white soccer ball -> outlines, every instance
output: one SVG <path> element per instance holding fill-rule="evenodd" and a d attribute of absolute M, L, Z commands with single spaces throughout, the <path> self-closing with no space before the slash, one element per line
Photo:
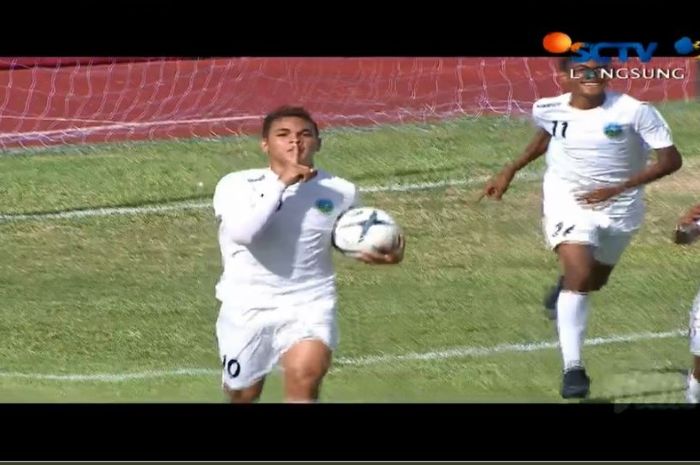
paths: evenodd
<path fill-rule="evenodd" d="M 388 251 L 397 247 L 401 230 L 395 220 L 386 212 L 377 208 L 365 207 L 349 209 L 337 220 L 333 233 L 333 246 L 347 256 L 356 256 L 364 252 Z"/>

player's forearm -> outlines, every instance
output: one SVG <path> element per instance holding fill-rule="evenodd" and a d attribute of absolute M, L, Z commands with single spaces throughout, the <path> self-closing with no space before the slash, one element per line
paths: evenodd
<path fill-rule="evenodd" d="M 506 170 L 510 170 L 514 173 L 520 170 L 546 153 L 551 136 L 543 130 L 540 130 L 518 158 L 505 167 Z"/>
<path fill-rule="evenodd" d="M 622 184 L 622 188 L 626 190 L 650 183 L 659 179 L 673 172 L 662 166 L 655 164 L 638 174 L 632 177 Z"/>
<path fill-rule="evenodd" d="M 226 216 L 223 220 L 231 238 L 235 242 L 242 245 L 249 245 L 254 239 L 265 227 L 279 206 L 283 192 L 286 187 L 283 183 L 276 179 L 264 180 L 265 183 L 256 195 L 258 196 L 253 204 L 241 205 L 237 208 L 232 209 L 230 214 Z"/>
<path fill-rule="evenodd" d="M 650 165 L 644 170 L 626 181 L 621 187 L 626 190 L 650 183 L 673 173 L 682 167 L 682 162 L 681 156 L 675 148 L 666 149 L 666 153 L 660 156 L 657 162 Z"/>
<path fill-rule="evenodd" d="M 506 168 L 516 172 L 520 170 L 529 164 L 537 159 L 546 152 L 546 148 L 545 150 L 541 150 L 526 151 L 519 157 L 508 165 Z"/>

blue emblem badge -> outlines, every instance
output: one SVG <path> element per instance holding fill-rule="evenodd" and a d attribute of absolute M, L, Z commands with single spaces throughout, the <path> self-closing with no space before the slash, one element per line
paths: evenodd
<path fill-rule="evenodd" d="M 329 199 L 320 199 L 316 201 L 315 205 L 318 210 L 325 214 L 327 214 L 333 211 L 334 206 L 333 202 Z"/>
<path fill-rule="evenodd" d="M 623 131 L 623 129 L 621 125 L 617 123 L 608 123 L 604 128 L 604 132 L 607 137 L 610 138 L 616 138 L 622 135 Z"/>

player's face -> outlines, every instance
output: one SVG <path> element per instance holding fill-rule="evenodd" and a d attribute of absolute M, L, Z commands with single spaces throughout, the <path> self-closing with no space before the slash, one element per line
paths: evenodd
<path fill-rule="evenodd" d="M 307 166 L 312 166 L 314 153 L 318 151 L 320 144 L 320 139 L 316 133 L 313 124 L 300 117 L 283 117 L 272 122 L 268 135 L 261 143 L 262 149 L 270 158 L 273 163 L 280 164 L 295 163 Z"/>
<path fill-rule="evenodd" d="M 567 74 L 567 78 L 569 89 L 573 94 L 588 97 L 595 97 L 599 96 L 605 91 L 609 78 L 603 75 L 603 71 L 608 70 L 609 68 L 592 60 L 584 63 L 575 63 L 571 65 Z"/>

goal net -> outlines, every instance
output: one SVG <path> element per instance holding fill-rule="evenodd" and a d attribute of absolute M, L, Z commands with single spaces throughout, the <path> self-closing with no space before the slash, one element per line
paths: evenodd
<path fill-rule="evenodd" d="M 318 118 L 322 126 L 363 126 L 388 123 L 417 122 L 486 114 L 515 115 L 528 113 L 534 100 L 558 92 L 555 60 L 544 58 L 239 58 L 213 59 L 135 58 L 42 58 L 0 58 L 0 150 L 15 150 L 27 147 L 177 138 L 227 136 L 258 131 L 262 116 L 272 108 L 287 103 L 304 105 Z M 617 86 L 641 99 L 659 101 L 695 98 L 696 63 L 684 58 L 656 58 L 654 65 L 683 69 L 683 79 L 665 79 L 619 80 Z"/>

